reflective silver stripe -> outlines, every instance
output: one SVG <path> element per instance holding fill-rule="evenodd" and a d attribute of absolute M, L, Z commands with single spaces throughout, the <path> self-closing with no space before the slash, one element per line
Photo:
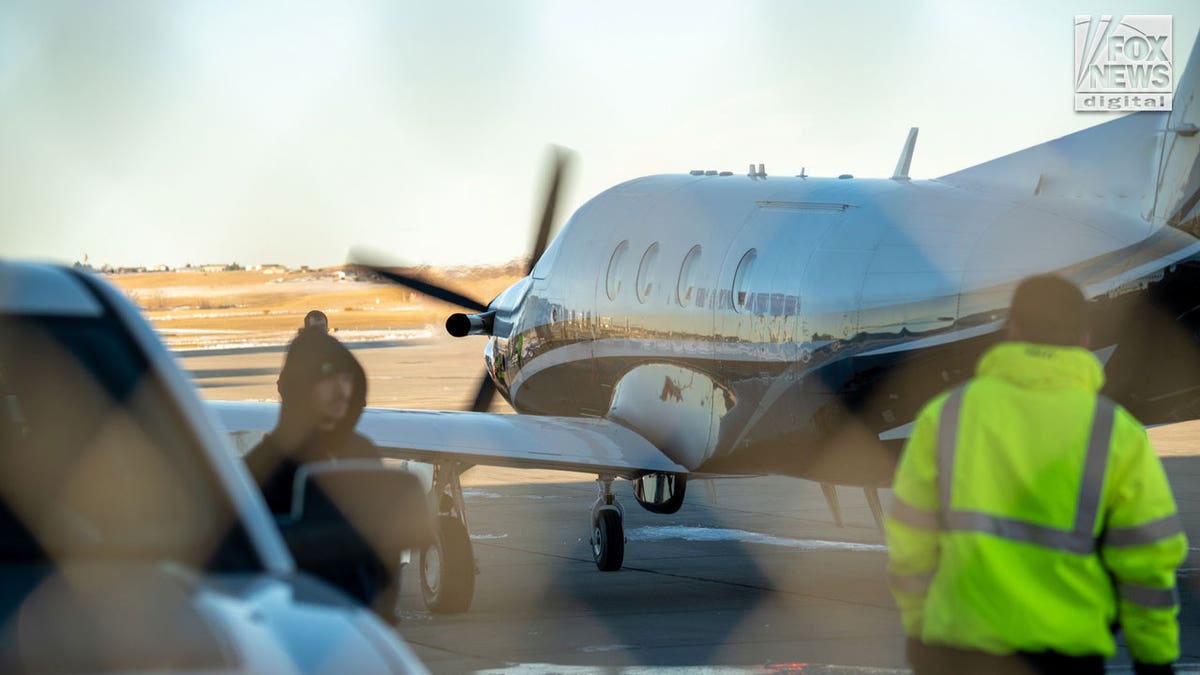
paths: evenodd
<path fill-rule="evenodd" d="M 1094 551 L 1094 540 L 1090 534 L 1083 535 L 1014 519 L 977 512 L 955 510 L 946 515 L 946 531 L 982 533 L 989 534 L 1013 541 L 1032 544 L 1046 548 L 1081 554 L 1087 554 Z"/>
<path fill-rule="evenodd" d="M 909 526 L 922 529 L 937 530 L 939 525 L 937 514 L 908 504 L 899 498 L 895 497 L 887 514 L 896 520 Z"/>
<path fill-rule="evenodd" d="M 1094 530 L 1104 483 L 1116 404 L 1103 397 L 1098 397 L 1089 436 L 1073 526 L 1069 531 L 1011 518 L 971 511 L 957 511 L 950 508 L 959 419 L 964 388 L 959 388 L 950 394 L 945 403 L 939 421 L 937 448 L 940 507 L 938 516 L 941 527 L 947 531 L 985 533 L 1013 541 L 1025 542 L 1047 548 L 1081 554 L 1089 554 L 1095 551 Z"/>
<path fill-rule="evenodd" d="M 1090 433 L 1082 478 L 1079 493 L 1079 498 L 1073 530 L 1076 535 L 1092 538 L 1094 531 L 1107 465 L 1114 417 L 1115 405 L 1112 401 L 1102 396 L 1098 396 Z"/>
<path fill-rule="evenodd" d="M 938 480 L 940 504 L 939 519 L 945 528 L 944 515 L 950 511 L 953 477 L 960 412 L 965 386 L 954 389 L 947 398 L 940 413 L 937 441 Z"/>
<path fill-rule="evenodd" d="M 1103 536 L 1104 546 L 1109 547 L 1128 547 L 1155 543 L 1182 533 L 1184 533 L 1177 514 L 1170 515 L 1141 525 L 1122 528 L 1109 528 Z"/>
<path fill-rule="evenodd" d="M 927 592 L 931 584 L 934 575 L 933 571 L 928 573 L 915 575 L 902 575 L 893 573 L 889 573 L 889 586 L 893 589 L 910 593 L 923 593 Z"/>
<path fill-rule="evenodd" d="M 1162 589 L 1154 588 L 1138 584 L 1118 582 L 1117 591 L 1120 598 L 1125 601 L 1144 607 L 1156 609 L 1168 609 L 1180 604 L 1176 588 Z"/>

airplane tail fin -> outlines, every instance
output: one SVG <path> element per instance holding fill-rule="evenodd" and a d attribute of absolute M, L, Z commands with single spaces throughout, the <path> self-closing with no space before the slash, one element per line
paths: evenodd
<path fill-rule="evenodd" d="M 1153 219 L 1200 236 L 1200 211 L 1197 207 L 1200 200 L 1200 133 L 1200 70 L 1200 38 L 1194 44 L 1184 73 L 1177 86 L 1172 110 L 1162 135 L 1159 166 L 1154 199 L 1149 215 Z"/>
<path fill-rule="evenodd" d="M 1194 44 L 1182 77 L 1177 80 L 1172 112 L 1138 112 L 938 178 L 942 181 L 967 188 L 1002 189 L 1018 195 L 1081 199 L 1161 225 L 1168 224 L 1200 234 L 1200 134 L 1195 133 L 1200 122 L 1200 38 Z"/>

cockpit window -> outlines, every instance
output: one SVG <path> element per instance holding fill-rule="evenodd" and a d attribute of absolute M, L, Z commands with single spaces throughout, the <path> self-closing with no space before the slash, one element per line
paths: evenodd
<path fill-rule="evenodd" d="M 556 236 L 550 243 L 531 271 L 530 276 L 535 279 L 545 279 L 548 275 L 557 257 L 564 238 L 561 236 Z"/>
<path fill-rule="evenodd" d="M 254 570 L 262 568 L 231 503 L 169 393 L 119 323 L 103 318 L 0 315 L 0 561 L 136 560 L 177 563 L 193 569 Z"/>

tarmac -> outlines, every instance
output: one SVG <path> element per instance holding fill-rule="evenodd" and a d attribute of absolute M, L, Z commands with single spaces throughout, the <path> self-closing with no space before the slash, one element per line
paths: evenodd
<path fill-rule="evenodd" d="M 886 550 L 860 489 L 839 488 L 845 527 L 835 527 L 817 484 L 784 477 L 740 478 L 690 484 L 684 507 L 674 515 L 654 515 L 639 508 L 624 480 L 614 485 L 625 510 L 626 556 L 620 572 L 599 572 L 593 564 L 588 541 L 589 511 L 597 492 L 591 476 L 547 471 L 524 471 L 476 467 L 464 476 L 465 498 L 478 572 L 473 606 L 463 615 L 432 615 L 422 607 L 415 563 L 404 570 L 397 629 L 433 673 L 908 673 L 899 616 L 885 585 Z M 368 372 L 371 406 L 458 409 L 471 399 L 482 369 L 482 339 L 433 338 L 394 346 L 352 347 Z M 1186 424 L 1152 430 L 1194 547 L 1180 573 L 1182 658 L 1177 673 L 1200 671 L 1200 424 Z M 282 350 L 189 352 L 179 356 L 207 399 L 272 400 Z M 1109 672 L 1132 672 L 1123 649 Z"/>

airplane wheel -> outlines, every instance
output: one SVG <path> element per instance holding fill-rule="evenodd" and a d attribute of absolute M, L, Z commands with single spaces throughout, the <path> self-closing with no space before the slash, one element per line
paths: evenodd
<path fill-rule="evenodd" d="M 594 561 L 600 571 L 618 571 L 622 566 L 625 542 L 621 515 L 614 509 L 606 509 L 599 512 L 593 524 L 592 547 Z"/>
<path fill-rule="evenodd" d="M 473 551 L 468 532 L 462 522 L 451 516 L 438 516 L 434 543 L 420 552 L 420 581 L 423 601 L 428 610 L 435 613 L 462 613 L 469 608 L 473 598 L 474 586 L 474 564 Z"/>

